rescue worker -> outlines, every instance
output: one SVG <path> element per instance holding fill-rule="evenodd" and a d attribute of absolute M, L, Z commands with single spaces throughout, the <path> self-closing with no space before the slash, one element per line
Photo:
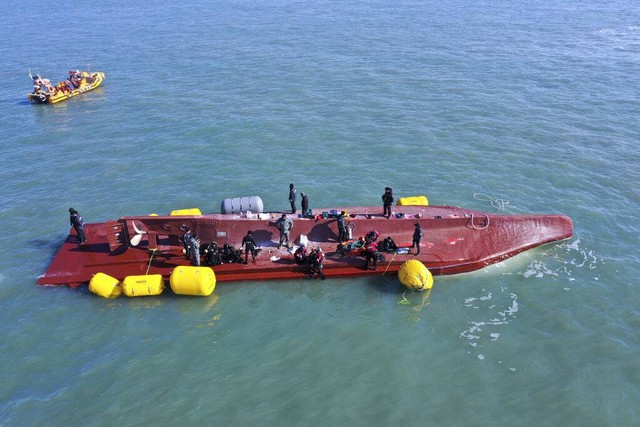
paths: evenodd
<path fill-rule="evenodd" d="M 308 217 L 312 214 L 309 208 L 309 202 L 308 197 L 306 193 L 302 192 L 301 195 L 301 205 L 302 213 L 303 217 Z"/>
<path fill-rule="evenodd" d="M 191 252 L 192 256 L 191 260 L 193 265 L 196 266 L 200 266 L 200 240 L 195 236 L 193 236 L 191 240 Z"/>
<path fill-rule="evenodd" d="M 365 245 L 371 242 L 376 242 L 379 237 L 379 233 L 378 232 L 374 230 L 370 230 L 364 237 Z"/>
<path fill-rule="evenodd" d="M 397 245 L 389 235 L 388 237 L 384 239 L 381 243 L 381 248 L 378 248 L 383 252 L 392 252 L 390 253 L 396 252 L 398 248 Z"/>
<path fill-rule="evenodd" d="M 289 199 L 291 207 L 291 213 L 294 214 L 296 213 L 296 190 L 293 183 L 290 183 L 289 188 Z"/>
<path fill-rule="evenodd" d="M 338 240 L 339 242 L 343 242 L 348 240 L 348 235 L 346 227 L 345 212 L 346 211 L 341 211 L 341 212 L 338 216 L 337 222 L 338 228 Z"/>
<path fill-rule="evenodd" d="M 212 242 L 206 247 L 205 252 L 206 253 L 205 262 L 208 265 L 214 266 L 222 264 L 222 258 L 218 247 L 216 242 Z"/>
<path fill-rule="evenodd" d="M 416 252 L 415 256 L 420 254 L 420 242 L 423 235 L 423 233 L 421 227 L 419 223 L 415 223 L 414 225 L 415 227 L 413 235 L 412 243 L 411 248 L 417 247 Z"/>
<path fill-rule="evenodd" d="M 293 227 L 293 223 L 291 219 L 286 216 L 286 214 L 282 214 L 281 218 L 276 221 L 276 226 L 280 232 L 280 236 L 279 243 L 277 248 L 279 249 L 284 244 L 289 250 L 290 246 L 290 231 Z"/>
<path fill-rule="evenodd" d="M 191 260 L 191 254 L 193 246 L 192 244 L 193 236 L 192 236 L 190 228 L 186 226 L 185 226 L 181 228 L 185 231 L 182 237 L 183 246 L 185 255 L 188 260 Z"/>
<path fill-rule="evenodd" d="M 309 255 L 306 247 L 305 246 L 301 246 L 295 251 L 294 255 L 294 259 L 297 265 L 301 265 L 308 264 L 308 257 Z"/>
<path fill-rule="evenodd" d="M 78 245 L 84 245 L 86 242 L 86 237 L 84 231 L 84 222 L 82 218 L 77 211 L 73 208 L 69 208 L 70 218 L 70 224 L 75 230 L 79 241 Z"/>
<path fill-rule="evenodd" d="M 377 270 L 377 263 L 379 256 L 377 249 L 377 243 L 374 241 L 369 241 L 366 245 L 364 251 L 366 262 L 365 270 L 368 270 L 371 261 L 373 265 L 373 270 Z"/>
<path fill-rule="evenodd" d="M 327 279 L 326 278 L 323 272 L 323 265 L 324 255 L 322 249 L 316 246 L 310 253 L 308 259 L 309 270 L 310 272 L 309 279 L 313 278 L 315 274 L 319 274 L 317 275 L 323 280 Z"/>
<path fill-rule="evenodd" d="M 383 216 L 387 216 L 387 220 L 391 215 L 391 207 L 393 203 L 394 199 L 393 197 L 392 188 L 388 187 L 385 187 L 385 192 L 382 196 L 383 206 Z"/>
<path fill-rule="evenodd" d="M 244 263 L 247 264 L 248 260 L 249 253 L 251 253 L 254 264 L 256 261 L 256 255 L 257 253 L 255 240 L 253 238 L 251 229 L 249 230 L 245 236 L 242 241 L 242 246 L 244 246 L 245 254 L 245 259 Z"/>

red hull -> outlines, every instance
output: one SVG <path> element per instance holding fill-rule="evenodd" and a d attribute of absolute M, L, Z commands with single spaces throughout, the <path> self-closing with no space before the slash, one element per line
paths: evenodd
<path fill-rule="evenodd" d="M 381 216 L 381 207 L 347 208 L 352 215 L 349 222 L 355 225 L 354 237 L 360 237 L 370 230 L 378 230 L 381 239 L 390 235 L 399 246 L 410 247 L 415 222 L 420 222 L 424 233 L 419 257 L 412 254 L 385 254 L 386 261 L 379 264 L 377 271 L 365 270 L 365 259 L 359 256 L 342 256 L 336 252 L 337 242 L 337 220 L 333 218 L 315 220 L 290 216 L 295 224 L 291 234 L 292 242 L 296 242 L 301 233 L 308 236 L 310 246 L 320 246 L 325 253 L 324 272 L 327 277 L 342 277 L 396 273 L 407 259 L 418 259 L 435 275 L 463 273 L 476 270 L 504 260 L 524 251 L 543 244 L 572 237 L 573 229 L 571 218 L 561 215 L 498 215 L 445 206 L 394 206 L 394 217 L 387 219 Z M 256 263 L 242 264 L 236 263 L 213 266 L 218 282 L 247 280 L 296 279 L 306 277 L 308 268 L 295 265 L 291 254 L 284 249 L 277 249 L 278 232 L 272 224 L 279 215 L 265 219 L 251 219 L 236 214 L 210 214 L 199 216 L 152 216 L 124 217 L 119 220 L 86 225 L 87 244 L 78 247 L 76 235 L 70 235 L 63 244 L 44 275 L 38 279 L 38 285 L 67 285 L 74 287 L 89 282 L 94 274 L 101 272 L 121 280 L 130 275 L 160 274 L 167 279 L 176 266 L 190 264 L 185 258 L 179 238 L 183 235 L 182 226 L 189 226 L 204 244 L 215 241 L 221 246 L 226 242 L 239 249 L 246 232 L 251 230 L 260 250 Z M 135 248 L 128 243 L 136 233 L 136 229 L 144 231 L 143 240 Z M 272 257 L 280 258 L 272 262 Z"/>

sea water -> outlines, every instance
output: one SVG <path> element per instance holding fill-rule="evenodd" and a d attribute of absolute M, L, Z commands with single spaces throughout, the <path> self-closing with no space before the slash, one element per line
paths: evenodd
<path fill-rule="evenodd" d="M 640 6 L 634 1 L 479 1 L 239 1 L 185 2 L 28 2 L 4 8 L 0 18 L 1 255 L 0 260 L 0 426 L 219 425 L 316 426 L 337 425 L 637 425 L 640 396 L 639 228 Z M 574 219 L 575 235 L 566 241 L 544 246 L 474 273 L 436 278 L 431 293 L 407 292 L 393 275 L 348 279 L 221 283 L 208 298 L 162 297 L 106 300 L 79 289 L 35 285 L 68 233 L 68 207 L 75 207 L 88 223 L 194 207 L 217 213 L 224 198 L 259 195 L 268 210 L 286 209 L 289 182 L 309 195 L 311 208 L 378 205 L 385 185 L 398 196 L 426 195 L 431 202 L 502 213 L 563 213 Z M 104 87 L 57 105 L 29 105 L 29 70 L 57 82 L 72 68 L 106 73 Z"/>

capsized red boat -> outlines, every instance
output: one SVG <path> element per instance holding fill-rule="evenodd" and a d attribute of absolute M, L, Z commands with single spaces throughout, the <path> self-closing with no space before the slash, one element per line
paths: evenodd
<path fill-rule="evenodd" d="M 571 237 L 574 231 L 570 217 L 557 214 L 540 214 L 520 215 L 487 213 L 449 206 L 409 206 L 394 206 L 390 219 L 382 215 L 382 207 L 339 207 L 327 209 L 314 209 L 314 215 L 285 214 L 292 220 L 291 241 L 294 246 L 307 241 L 310 248 L 319 247 L 324 253 L 324 275 L 329 278 L 390 274 L 398 271 L 403 263 L 410 259 L 418 259 L 435 275 L 443 275 L 470 272 L 504 260 L 532 248 Z M 280 235 L 275 223 L 283 212 L 263 212 L 261 198 L 254 196 L 224 200 L 219 214 L 200 214 L 198 210 L 175 211 L 168 215 L 124 216 L 117 220 L 85 225 L 86 243 L 80 246 L 73 227 L 45 273 L 38 280 L 38 285 L 66 285 L 75 287 L 88 283 L 95 274 L 100 272 L 121 280 L 132 275 L 161 274 L 166 281 L 175 267 L 192 264 L 186 257 L 182 240 L 186 227 L 200 240 L 202 249 L 213 246 L 240 249 L 244 236 L 250 231 L 259 248 L 255 262 L 222 262 L 203 252 L 202 265 L 212 262 L 217 282 L 276 279 L 298 279 L 308 277 L 310 267 L 295 263 L 293 249 L 278 246 Z M 366 269 L 360 242 L 369 231 L 376 231 L 380 240 L 390 237 L 401 249 L 384 255 L 376 270 Z M 420 224 L 424 234 L 419 256 L 414 249 L 408 251 L 416 223 Z M 346 212 L 349 240 L 338 242 L 338 214 Z"/>

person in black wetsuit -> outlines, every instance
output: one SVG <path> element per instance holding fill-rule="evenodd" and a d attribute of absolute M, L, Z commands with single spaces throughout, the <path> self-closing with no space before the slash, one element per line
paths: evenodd
<path fill-rule="evenodd" d="M 309 271 L 309 279 L 313 278 L 316 273 L 322 280 L 326 280 L 326 278 L 323 272 L 323 265 L 324 255 L 322 249 L 318 247 L 312 249 L 308 257 Z"/>
<path fill-rule="evenodd" d="M 421 227 L 419 223 L 415 223 L 414 226 L 415 226 L 411 248 L 415 247 L 417 248 L 416 252 L 416 256 L 420 254 L 420 242 L 423 235 L 423 233 Z"/>
<path fill-rule="evenodd" d="M 193 244 L 192 245 L 193 237 L 191 231 L 189 227 L 185 226 L 181 228 L 185 231 L 182 237 L 182 240 L 185 256 L 188 260 L 191 260 L 192 256 Z"/>
<path fill-rule="evenodd" d="M 302 192 L 301 195 L 301 205 L 302 213 L 303 217 L 308 217 L 311 215 L 311 211 L 309 208 L 309 202 L 308 197 L 306 193 Z"/>
<path fill-rule="evenodd" d="M 256 253 L 257 253 L 255 240 L 253 238 L 251 229 L 249 230 L 246 236 L 242 239 L 242 244 L 245 250 L 245 259 L 244 263 L 247 264 L 248 260 L 249 253 L 251 253 L 254 264 L 256 261 Z"/>
<path fill-rule="evenodd" d="M 78 211 L 73 208 L 69 208 L 70 218 L 70 225 L 74 227 L 79 241 L 78 245 L 82 245 L 86 243 L 86 237 L 84 231 L 84 222 L 82 218 L 79 214 Z"/>
<path fill-rule="evenodd" d="M 345 217 L 346 213 L 347 212 L 343 211 L 338 215 L 337 223 L 338 227 L 338 240 L 339 242 L 343 242 L 348 240 L 348 233 L 347 233 Z"/>
<path fill-rule="evenodd" d="M 294 214 L 296 213 L 296 190 L 293 183 L 290 183 L 289 188 L 289 199 L 291 206 L 291 213 Z"/>
<path fill-rule="evenodd" d="M 391 207 L 393 203 L 394 200 L 393 195 L 392 188 L 388 187 L 385 187 L 385 192 L 382 197 L 383 205 L 383 215 L 390 219 L 391 213 Z"/>

